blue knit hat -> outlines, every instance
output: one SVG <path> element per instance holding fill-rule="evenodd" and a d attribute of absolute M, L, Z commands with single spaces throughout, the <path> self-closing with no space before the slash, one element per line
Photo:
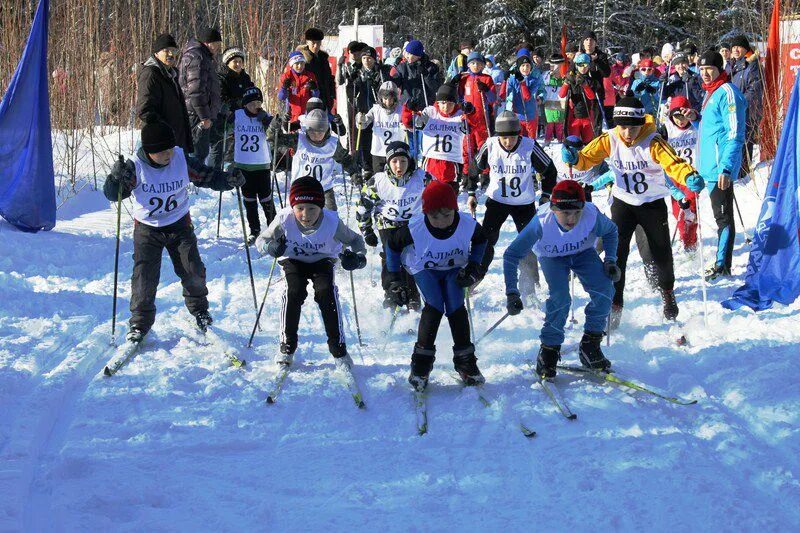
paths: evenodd
<path fill-rule="evenodd" d="M 422 43 L 418 40 L 410 40 L 406 45 L 404 50 L 408 53 L 417 56 L 422 57 L 424 54 L 424 47 Z"/>
<path fill-rule="evenodd" d="M 496 63 L 495 56 L 490 54 L 485 57 L 486 61 L 491 63 L 493 65 L 491 66 L 496 66 Z"/>
<path fill-rule="evenodd" d="M 587 64 L 587 65 L 591 63 L 591 56 L 585 53 L 580 53 L 575 56 L 573 61 L 576 65 L 581 64 Z"/>
<path fill-rule="evenodd" d="M 485 63 L 485 60 L 483 56 L 480 52 L 474 51 L 467 56 L 467 64 L 472 61 L 478 61 L 484 63 Z"/>
<path fill-rule="evenodd" d="M 522 48 L 517 51 L 516 56 L 518 58 L 522 57 L 526 57 L 530 58 L 531 57 L 530 52 L 527 48 Z"/>
<path fill-rule="evenodd" d="M 305 63 L 306 61 L 305 56 L 299 51 L 293 51 L 289 56 L 288 61 L 288 65 L 290 66 L 296 63 L 301 62 Z"/>

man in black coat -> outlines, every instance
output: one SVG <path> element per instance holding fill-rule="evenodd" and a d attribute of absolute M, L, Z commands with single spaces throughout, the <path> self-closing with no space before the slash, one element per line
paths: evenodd
<path fill-rule="evenodd" d="M 194 149 L 193 156 L 203 163 L 210 152 L 210 146 L 221 139 L 221 130 L 213 130 L 217 135 L 212 137 L 212 125 L 217 118 L 221 107 L 220 85 L 218 75 L 218 65 L 214 58 L 221 50 L 222 45 L 220 32 L 215 28 L 205 28 L 199 32 L 196 39 L 190 39 L 184 47 L 179 64 L 179 82 L 184 93 L 192 130 Z M 210 166 L 216 167 L 216 161 L 211 161 Z M 221 165 L 221 148 L 218 154 Z"/>
<path fill-rule="evenodd" d="M 589 75 L 597 89 L 598 105 L 601 110 L 605 97 L 605 92 L 603 79 L 611 75 L 611 69 L 608 55 L 597 47 L 597 38 L 594 31 L 588 30 L 582 36 L 581 49 L 592 58 L 590 66 Z M 595 122 L 594 126 L 595 136 L 599 136 L 602 132 L 603 118 L 603 113 L 596 113 L 594 118 Z"/>
<path fill-rule="evenodd" d="M 142 121 L 147 113 L 154 113 L 171 126 L 176 138 L 176 145 L 181 147 L 187 153 L 193 152 L 193 145 L 188 112 L 182 90 L 178 82 L 178 73 L 174 66 L 177 62 L 178 48 L 175 40 L 170 34 L 162 34 L 157 37 L 153 46 L 153 53 L 143 64 L 138 75 L 136 110 L 137 115 Z"/>
<path fill-rule="evenodd" d="M 298 47 L 297 50 L 303 53 L 306 60 L 306 68 L 312 72 L 315 76 L 318 84 L 319 96 L 329 111 L 333 110 L 332 109 L 336 94 L 334 79 L 330 66 L 328 54 L 321 50 L 321 45 L 324 35 L 322 31 L 316 28 L 310 28 L 305 31 L 304 37 L 307 44 Z"/>

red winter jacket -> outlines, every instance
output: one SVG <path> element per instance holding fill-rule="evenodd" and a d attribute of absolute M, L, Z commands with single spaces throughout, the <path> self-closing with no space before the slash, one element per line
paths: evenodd
<path fill-rule="evenodd" d="M 319 94 L 317 82 L 315 75 L 306 68 L 304 71 L 299 74 L 295 73 L 293 69 L 287 66 L 281 76 L 278 83 L 278 98 L 281 100 L 288 100 L 291 114 L 290 122 L 297 121 L 300 115 L 304 114 L 307 101 L 312 97 Z M 284 89 L 284 83 L 287 79 L 291 80 L 291 84 L 288 89 Z"/>
<path fill-rule="evenodd" d="M 497 98 L 493 79 L 488 74 L 474 74 L 470 72 L 465 72 L 461 74 L 458 85 L 458 93 L 464 102 L 470 102 L 475 108 L 475 112 L 468 115 L 467 119 L 471 129 L 479 129 L 486 130 L 486 123 L 493 124 L 493 119 L 491 111 L 493 105 Z M 485 84 L 490 90 L 483 93 L 483 100 L 481 97 L 481 92 L 478 86 L 479 82 Z M 485 116 L 488 109 L 488 121 Z"/>

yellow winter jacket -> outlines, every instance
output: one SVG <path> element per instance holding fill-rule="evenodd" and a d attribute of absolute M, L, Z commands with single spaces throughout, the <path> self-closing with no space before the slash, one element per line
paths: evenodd
<path fill-rule="evenodd" d="M 652 116 L 648 114 L 645 118 L 645 124 L 633 144 L 624 143 L 619 135 L 618 127 L 602 134 L 594 139 L 579 152 L 577 164 L 573 165 L 576 170 L 588 170 L 599 164 L 610 155 L 610 142 L 609 135 L 616 135 L 620 141 L 629 147 L 639 143 L 656 130 L 655 122 Z M 657 133 L 650 141 L 650 153 L 653 160 L 659 164 L 673 181 L 681 185 L 685 185 L 687 177 L 697 171 L 683 160 L 666 141 Z"/>

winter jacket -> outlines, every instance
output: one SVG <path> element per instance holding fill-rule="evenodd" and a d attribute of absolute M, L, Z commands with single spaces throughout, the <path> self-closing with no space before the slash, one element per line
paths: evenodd
<path fill-rule="evenodd" d="M 315 76 L 307 67 L 298 75 L 291 67 L 287 66 L 281 75 L 278 84 L 278 98 L 282 101 L 288 101 L 289 109 L 291 116 L 291 121 L 297 120 L 300 115 L 305 113 L 308 100 L 313 96 L 319 95 L 318 84 Z M 290 82 L 289 89 L 285 88 L 284 85 L 287 80 Z"/>
<path fill-rule="evenodd" d="M 459 96 L 463 102 L 470 102 L 475 108 L 475 113 L 468 115 L 468 121 L 471 129 L 485 129 L 487 124 L 493 128 L 494 119 L 492 111 L 495 102 L 497 98 L 493 79 L 489 75 L 481 73 L 475 74 L 468 72 L 463 72 L 458 81 L 458 92 Z M 482 98 L 478 83 L 486 85 L 489 90 L 483 93 Z"/>
<path fill-rule="evenodd" d="M 184 95 L 178 82 L 178 73 L 176 69 L 167 67 L 152 55 L 143 64 L 138 75 L 136 110 L 137 116 L 141 119 L 148 113 L 155 113 L 165 122 L 171 126 L 176 138 L 176 144 L 187 153 L 193 153 L 193 146 L 190 123 Z"/>
<path fill-rule="evenodd" d="M 745 127 L 747 104 L 745 97 L 737 87 L 728 82 L 723 84 L 711 93 L 707 92 L 702 108 L 702 120 L 693 124 L 699 131 L 699 144 L 696 165 L 698 171 L 707 183 L 717 183 L 719 174 L 726 173 L 735 178 L 739 174 L 745 137 Z"/>
<path fill-rule="evenodd" d="M 279 151 L 297 150 L 299 135 L 307 135 L 303 131 L 284 133 L 284 127 L 285 123 L 283 117 L 277 115 L 270 123 L 266 131 L 266 135 L 270 142 L 277 140 L 277 147 Z M 343 171 L 351 175 L 357 173 L 361 170 L 358 163 L 340 143 L 338 143 L 332 159 L 342 166 Z M 325 144 L 328 140 L 331 134 L 329 130 L 320 144 Z"/>
<path fill-rule="evenodd" d="M 346 93 L 351 102 L 355 99 L 356 111 L 365 113 L 370 110 L 377 101 L 377 93 L 382 81 L 381 74 L 377 62 L 372 70 L 368 70 L 359 64 L 355 65 L 344 65 L 339 71 L 338 76 L 340 85 L 346 84 Z"/>
<path fill-rule="evenodd" d="M 537 68 L 533 68 L 530 73 L 521 80 L 514 75 L 509 76 L 505 86 L 506 96 L 506 109 L 515 112 L 520 120 L 528 121 L 535 120 L 538 116 L 538 105 L 536 98 L 543 99 L 545 95 L 544 82 L 541 71 Z"/>
<path fill-rule="evenodd" d="M 547 123 L 562 123 L 565 118 L 565 101 L 559 97 L 559 90 L 564 84 L 565 78 L 561 77 L 559 71 L 555 70 L 545 74 L 544 79 L 544 86 L 545 94 L 544 109 Z"/>
<path fill-rule="evenodd" d="M 608 136 L 613 135 L 617 136 L 617 140 L 627 146 L 634 146 L 644 141 L 648 136 L 656 131 L 654 118 L 650 115 L 645 115 L 645 123 L 636 139 L 630 144 L 625 143 L 618 131 L 618 126 L 602 134 L 594 139 L 578 153 L 578 161 L 572 166 L 579 170 L 588 170 L 603 162 L 611 153 L 611 142 Z M 657 134 L 649 141 L 649 151 L 653 160 L 662 167 L 667 176 L 680 185 L 685 185 L 687 177 L 695 172 L 694 168 L 678 156 L 674 150 L 664 138 Z"/>
<path fill-rule="evenodd" d="M 460 53 L 451 60 L 451 61 L 448 67 L 447 72 L 447 76 L 448 80 L 453 80 L 459 78 L 460 75 L 468 70 L 467 59 L 467 55 Z"/>
<path fill-rule="evenodd" d="M 241 100 L 245 90 L 254 85 L 248 73 L 243 70 L 238 74 L 226 66 L 219 75 L 221 91 L 221 98 L 227 114 L 241 108 L 242 104 Z"/>
<path fill-rule="evenodd" d="M 297 51 L 302 52 L 307 62 L 306 71 L 310 71 L 314 75 L 319 87 L 319 95 L 328 110 L 332 110 L 336 95 L 336 91 L 334 79 L 329 60 L 329 55 L 325 52 L 321 50 L 314 54 L 311 53 L 306 45 L 297 46 Z"/>
<path fill-rule="evenodd" d="M 677 72 L 672 74 L 668 79 L 664 88 L 663 95 L 663 101 L 675 96 L 683 96 L 687 98 L 691 105 L 692 109 L 699 112 L 701 108 L 703 99 L 705 92 L 702 88 L 702 82 L 699 76 L 688 70 L 682 78 Z"/>
<path fill-rule="evenodd" d="M 625 96 L 629 87 L 632 78 L 624 76 L 627 66 L 622 64 L 615 63 L 611 68 L 611 73 L 610 77 L 617 97 L 621 98 Z"/>
<path fill-rule="evenodd" d="M 563 85 L 558 93 L 560 98 L 566 98 L 568 102 L 568 118 L 590 118 L 590 114 L 596 109 L 599 90 L 602 86 L 602 82 L 598 82 L 590 77 L 585 77 L 573 71 L 568 74 Z"/>
<path fill-rule="evenodd" d="M 436 92 L 441 84 L 438 66 L 429 60 L 427 54 L 413 63 L 402 61 L 390 70 L 390 75 L 401 90 L 401 101 L 414 111 L 420 111 L 435 101 Z"/>
<path fill-rule="evenodd" d="M 188 111 L 202 120 L 214 120 L 219 113 L 221 106 L 220 82 L 217 73 L 217 64 L 210 50 L 203 44 L 192 38 L 188 42 L 183 49 L 179 65 L 179 81 L 185 97 Z"/>
<path fill-rule="evenodd" d="M 748 53 L 747 57 L 741 57 L 738 59 L 731 58 L 726 68 L 731 78 L 731 83 L 736 86 L 743 95 L 747 103 L 747 124 L 748 128 L 758 127 L 762 118 L 763 110 L 763 89 L 760 69 L 759 66 L 758 54 L 752 53 Z"/>
<path fill-rule="evenodd" d="M 385 218 L 380 211 L 381 197 L 378 191 L 373 178 L 371 178 L 362 187 L 356 210 L 356 218 L 359 229 L 364 236 L 374 232 L 373 223 L 374 217 L 376 230 L 394 229 L 408 225 L 408 221 L 396 221 Z M 403 176 L 397 176 L 389 169 L 385 170 L 388 180 L 396 187 L 406 187 L 414 176 L 422 174 L 424 184 L 429 182 L 434 178 L 423 170 L 415 168 L 415 164 L 411 163 Z"/>
<path fill-rule="evenodd" d="M 605 95 L 605 91 L 603 87 L 603 78 L 611 76 L 611 69 L 608 54 L 607 54 L 598 48 L 595 48 L 595 52 L 590 55 L 592 59 L 589 70 L 589 75 L 595 83 L 595 85 L 599 91 L 600 102 L 603 102 Z"/>
<path fill-rule="evenodd" d="M 647 76 L 634 80 L 631 86 L 632 93 L 643 103 L 646 114 L 655 115 L 659 112 L 659 99 L 661 96 L 661 82 L 657 76 Z"/>

